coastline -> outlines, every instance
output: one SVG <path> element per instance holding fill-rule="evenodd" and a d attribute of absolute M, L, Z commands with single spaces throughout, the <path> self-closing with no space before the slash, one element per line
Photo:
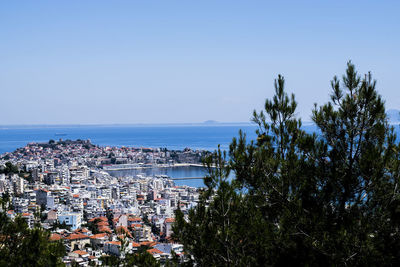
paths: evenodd
<path fill-rule="evenodd" d="M 141 165 L 137 166 L 137 164 L 124 164 L 108 165 L 104 165 L 103 168 L 104 171 L 110 171 L 131 170 L 143 169 L 164 168 L 185 167 L 197 167 L 202 168 L 206 167 L 202 164 L 190 163 L 176 163 L 174 164 L 165 164 L 145 165 Z"/>

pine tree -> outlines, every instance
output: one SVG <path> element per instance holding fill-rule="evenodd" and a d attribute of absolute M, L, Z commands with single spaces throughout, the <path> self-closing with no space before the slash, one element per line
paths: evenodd
<path fill-rule="evenodd" d="M 257 140 L 247 141 L 246 135 L 240 132 L 238 138 L 234 138 L 230 146 L 229 161 L 219 149 L 205 161 L 210 174 L 204 179 L 208 189 L 202 193 L 200 202 L 196 208 L 190 211 L 186 219 L 180 209 L 176 213 L 175 237 L 184 244 L 186 252 L 193 256 L 195 262 L 201 266 L 210 265 L 214 266 L 269 265 L 275 266 L 308 265 L 398 265 L 400 248 L 399 227 L 400 216 L 399 201 L 399 145 L 395 143 L 396 139 L 393 128 L 388 125 L 383 101 L 376 91 L 376 83 L 368 73 L 363 79 L 357 73 L 354 66 L 349 61 L 346 72 L 341 81 L 335 76 L 331 83 L 332 89 L 331 101 L 320 107 L 315 105 L 312 117 L 318 131 L 307 134 L 302 128 L 301 120 L 296 118 L 296 102 L 294 96 L 289 97 L 284 90 L 285 80 L 281 75 L 275 82 L 275 96 L 270 100 L 266 100 L 264 111 L 253 113 L 253 121 L 258 125 Z M 231 171 L 236 177 L 230 182 L 228 178 Z"/>
<path fill-rule="evenodd" d="M 30 229 L 24 219 L 18 216 L 13 221 L 8 218 L 5 212 L 0 212 L 0 266 L 63 266 L 61 259 L 65 252 L 64 245 L 60 242 L 49 242 L 49 233 L 38 227 Z"/>

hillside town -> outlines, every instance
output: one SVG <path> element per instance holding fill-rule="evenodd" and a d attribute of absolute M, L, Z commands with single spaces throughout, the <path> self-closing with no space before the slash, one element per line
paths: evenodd
<path fill-rule="evenodd" d="M 194 151 L 188 148 L 181 151 L 163 149 L 120 147 L 101 147 L 94 145 L 88 140 L 65 141 L 61 140 L 44 143 L 31 143 L 14 151 L 0 156 L 0 195 L 10 200 L 9 205 L 1 208 L 12 220 L 18 216 L 25 218 L 30 228 L 39 226 L 52 232 L 49 240 L 53 242 L 63 242 L 66 252 L 63 261 L 68 267 L 74 265 L 85 266 L 100 265 L 103 258 L 109 256 L 123 257 L 128 253 L 134 253 L 139 250 L 148 252 L 162 264 L 176 255 L 184 262 L 183 245 L 174 242 L 172 236 L 172 226 L 174 222 L 174 210 L 180 208 L 185 214 L 198 203 L 200 189 L 187 186 L 175 186 L 174 181 L 165 175 L 147 176 L 141 173 L 134 176 L 124 177 L 113 177 L 106 171 L 112 169 L 143 168 L 190 165 L 199 165 L 206 151 Z"/>

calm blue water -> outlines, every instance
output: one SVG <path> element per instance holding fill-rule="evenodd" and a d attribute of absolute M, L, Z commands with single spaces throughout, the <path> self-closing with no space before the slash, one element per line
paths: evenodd
<path fill-rule="evenodd" d="M 194 149 L 203 149 L 212 151 L 216 149 L 219 143 L 224 151 L 228 149 L 233 137 L 237 137 L 240 128 L 246 133 L 249 139 L 256 139 L 255 131 L 256 127 L 251 125 L 233 126 L 210 126 L 206 125 L 198 126 L 165 126 L 68 126 L 18 127 L 0 127 L 0 154 L 10 152 L 31 142 L 47 142 L 51 139 L 90 139 L 93 144 L 104 146 L 119 146 L 163 148 L 178 150 L 188 147 Z M 180 168 L 158 169 L 148 170 L 148 175 L 159 174 L 165 174 L 171 177 L 177 178 L 184 177 L 196 177 L 205 175 L 205 170 L 201 168 L 189 168 Z M 185 180 L 183 181 L 175 181 L 177 185 L 203 186 L 203 180 Z M 315 126 L 303 126 L 307 132 L 315 131 Z M 399 136 L 399 128 L 397 125 L 395 128 Z M 65 136 L 58 136 L 55 134 L 65 134 Z M 124 173 L 131 176 L 135 173 Z"/>
<path fill-rule="evenodd" d="M 47 142 L 51 139 L 56 140 L 60 138 L 73 140 L 78 139 L 90 139 L 93 144 L 104 146 L 121 146 L 162 148 L 175 149 L 183 149 L 187 147 L 194 149 L 203 149 L 212 151 L 216 149 L 219 143 L 223 149 L 228 149 L 229 144 L 234 136 L 238 136 L 239 129 L 243 129 L 251 138 L 255 138 L 255 126 L 245 126 L 82 126 L 60 127 L 25 127 L 21 128 L 13 127 L 6 128 L 0 126 L 0 154 L 6 152 L 11 152 L 20 147 L 24 146 L 30 142 Z M 64 136 L 58 136 L 55 134 L 67 134 Z"/>
<path fill-rule="evenodd" d="M 118 177 L 133 176 L 142 173 L 146 174 L 147 176 L 151 176 L 159 174 L 163 174 L 173 178 L 201 177 L 204 177 L 207 173 L 206 168 L 198 167 L 173 167 L 169 168 L 161 168 L 143 169 L 139 170 L 137 169 L 129 170 L 106 171 L 113 176 Z M 176 180 L 174 181 L 176 185 L 186 185 L 196 187 L 204 186 L 203 179 L 194 179 L 192 180 Z"/>
<path fill-rule="evenodd" d="M 72 126 L 68 127 L 64 126 L 32 127 L 0 127 L 0 154 L 6 152 L 10 152 L 31 142 L 47 142 L 51 139 L 90 139 L 93 144 L 104 146 L 119 146 L 164 148 L 180 150 L 188 147 L 194 149 L 202 149 L 214 151 L 220 143 L 222 149 L 227 150 L 233 137 L 238 136 L 239 129 L 243 130 L 249 138 L 253 139 L 256 137 L 255 132 L 256 126 L 245 125 L 243 126 Z M 188 177 L 198 177 L 203 176 L 207 172 L 202 168 L 190 167 L 180 168 L 152 169 L 144 172 L 149 175 L 164 174 L 175 178 Z M 186 185 L 198 187 L 204 185 L 202 180 L 181 180 L 174 182 L 178 185 Z M 137 173 L 135 170 L 129 171 L 114 172 L 113 175 L 133 175 Z M 65 134 L 65 136 L 59 136 L 56 134 Z"/>

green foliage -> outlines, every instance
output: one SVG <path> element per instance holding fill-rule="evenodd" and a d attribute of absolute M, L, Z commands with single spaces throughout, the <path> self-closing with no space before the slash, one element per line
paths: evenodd
<path fill-rule="evenodd" d="M 64 245 L 60 242 L 49 242 L 49 233 L 39 228 L 29 229 L 25 219 L 18 216 L 12 222 L 3 211 L 0 215 L 0 266 L 63 266 L 61 259 L 65 252 Z"/>
<path fill-rule="evenodd" d="M 124 261 L 124 265 L 122 266 L 141 266 L 152 267 L 156 267 L 160 266 L 160 264 L 151 254 L 146 251 L 144 251 L 144 252 L 132 254 L 128 254 L 125 259 Z"/>
<path fill-rule="evenodd" d="M 114 215 L 112 211 L 112 210 L 107 207 L 106 208 L 106 217 L 110 226 L 113 227 L 114 224 L 113 223 Z"/>
<path fill-rule="evenodd" d="M 120 266 L 121 264 L 121 259 L 118 257 L 113 255 L 109 255 L 107 256 L 102 256 L 100 257 L 100 261 L 101 261 L 103 266 Z"/>
<path fill-rule="evenodd" d="M 160 231 L 159 227 L 157 227 L 155 223 L 152 223 L 151 226 L 151 230 L 154 235 L 158 236 L 160 235 Z"/>
<path fill-rule="evenodd" d="M 28 181 L 29 183 L 33 182 L 33 178 L 32 175 L 24 170 L 19 170 L 18 166 L 13 164 L 10 162 L 6 162 L 4 168 L 0 169 L 0 173 L 8 175 L 17 174 L 22 178 Z"/>
<path fill-rule="evenodd" d="M 18 174 L 20 172 L 18 168 L 18 166 L 14 165 L 10 162 L 6 162 L 5 164 L 5 168 L 0 170 L 0 173 L 3 173 L 7 175 L 10 174 Z"/>
<path fill-rule="evenodd" d="M 34 183 L 34 180 L 32 174 L 27 172 L 21 172 L 20 171 L 19 176 L 24 179 L 29 183 Z"/>
<path fill-rule="evenodd" d="M 10 204 L 11 200 L 10 195 L 8 191 L 4 192 L 6 193 L 2 193 L 2 197 L 0 198 L 0 202 L 2 210 L 7 210 L 11 209 L 9 207 L 11 203 Z"/>
<path fill-rule="evenodd" d="M 151 224 L 148 218 L 148 215 L 147 214 L 143 214 L 142 219 L 144 224 L 148 226 L 151 226 Z"/>
<path fill-rule="evenodd" d="M 159 267 L 160 263 L 149 253 L 145 250 L 137 253 L 131 253 L 126 255 L 123 259 L 114 255 L 102 256 L 100 259 L 102 262 L 104 266 L 136 266 L 155 267 Z"/>
<path fill-rule="evenodd" d="M 199 203 L 195 209 L 190 210 L 188 216 L 189 222 L 186 222 L 182 212 L 178 209 L 176 213 L 176 222 L 173 228 L 175 234 L 174 237 L 184 244 L 186 252 L 194 256 L 196 263 L 202 266 L 210 265 L 215 266 L 233 265 L 234 266 L 252 266 L 266 260 L 265 258 L 255 259 L 252 254 L 258 250 L 262 256 L 263 247 L 256 246 L 258 242 L 263 243 L 269 243 L 264 239 L 268 236 L 264 233 L 269 230 L 262 228 L 258 221 L 262 220 L 261 213 L 252 204 L 251 199 L 237 192 L 227 179 L 229 172 L 225 167 L 226 162 L 220 150 L 217 150 L 207 163 L 210 170 L 210 176 L 206 177 L 205 181 L 209 188 L 202 196 Z M 258 232 L 251 232 L 247 230 L 251 227 L 258 228 Z M 211 168 L 214 163 L 218 168 Z M 211 195 L 215 196 L 211 201 Z M 249 220 L 250 213 L 252 219 Z M 246 250 L 242 248 L 248 246 Z"/>
<path fill-rule="evenodd" d="M 97 234 L 99 233 L 97 225 L 99 221 L 100 222 L 101 220 L 97 218 L 94 221 L 90 222 L 87 223 L 86 226 L 93 234 Z"/>
<path fill-rule="evenodd" d="M 57 219 L 53 224 L 51 229 L 54 230 L 61 229 L 65 229 L 69 231 L 71 231 L 71 226 L 67 225 L 64 220 L 63 224 L 62 222 L 61 224 Z"/>
<path fill-rule="evenodd" d="M 176 213 L 175 238 L 184 244 L 186 252 L 191 255 L 199 266 L 264 265 L 282 266 L 301 265 L 400 265 L 400 208 L 399 176 L 400 170 L 400 146 L 395 143 L 396 137 L 392 128 L 387 123 L 383 101 L 375 89 L 376 83 L 368 73 L 362 80 L 349 62 L 341 83 L 336 76 L 331 83 L 332 89 L 331 101 L 320 107 L 315 105 L 312 118 L 318 129 L 318 133 L 308 134 L 301 127 L 301 120 L 295 118 L 296 104 L 293 94 L 290 98 L 284 91 L 284 78 L 280 75 L 275 82 L 275 96 L 270 100 L 266 100 L 264 111 L 254 112 L 253 121 L 258 125 L 257 140 L 248 142 L 244 133 L 240 132 L 238 138 L 234 138 L 230 146 L 229 159 L 219 149 L 204 161 L 210 174 L 204 179 L 208 189 L 203 192 L 198 206 L 190 211 L 187 217 L 178 209 Z M 234 172 L 236 178 L 229 182 L 229 172 Z"/>
<path fill-rule="evenodd" d="M 151 249 L 152 248 L 146 245 L 142 245 L 137 249 L 137 253 L 139 253 L 139 254 L 147 252 L 147 250 Z"/>

